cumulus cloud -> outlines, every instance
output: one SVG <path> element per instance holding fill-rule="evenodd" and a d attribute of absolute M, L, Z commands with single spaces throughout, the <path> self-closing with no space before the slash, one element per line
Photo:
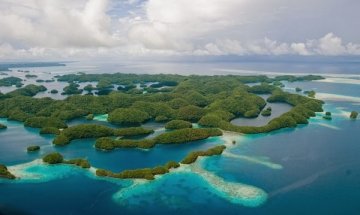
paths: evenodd
<path fill-rule="evenodd" d="M 240 41 L 227 39 L 219 40 L 214 43 L 208 43 L 201 49 L 195 50 L 195 55 L 266 55 L 300 55 L 304 56 L 311 55 L 323 55 L 327 56 L 346 55 L 354 55 L 360 53 L 360 45 L 351 43 L 343 44 L 342 39 L 336 36 L 332 33 L 328 33 L 322 38 L 314 40 L 308 40 L 304 42 L 286 43 L 282 43 L 266 38 L 262 40 L 242 43 Z"/>
<path fill-rule="evenodd" d="M 0 2 L 5 9 L 0 10 L 0 40 L 9 42 L 19 46 L 30 47 L 34 46 L 63 48 L 66 47 L 111 46 L 118 42 L 117 38 L 114 38 L 111 32 L 111 21 L 106 12 L 108 3 L 107 0 L 88 0 L 87 2 L 66 0 L 58 1 L 34 0 L 24 1 L 26 0 L 17 0 L 11 3 L 7 2 Z"/>
<path fill-rule="evenodd" d="M 331 56 L 344 55 L 360 55 L 360 41 L 357 37 L 360 31 L 351 25 L 356 17 L 360 18 L 355 8 L 360 5 L 359 1 L 351 0 L 345 5 L 336 0 L 322 0 L 315 2 L 311 0 L 296 1 L 280 0 L 269 0 L 265 2 L 249 0 L 127 0 L 120 1 L 110 0 L 0 0 L 0 58 L 4 59 L 9 58 L 29 57 L 38 58 L 61 58 L 109 56 L 119 56 L 158 55 L 162 56 L 181 55 L 240 55 L 327 55 Z M 343 13 L 342 17 L 335 17 L 334 13 Z"/>

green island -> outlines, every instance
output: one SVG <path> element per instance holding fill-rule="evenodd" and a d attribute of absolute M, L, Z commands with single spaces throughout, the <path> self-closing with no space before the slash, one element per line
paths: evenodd
<path fill-rule="evenodd" d="M 51 134 L 58 135 L 60 134 L 60 130 L 58 128 L 54 127 L 42 127 L 39 132 L 41 134 Z"/>
<path fill-rule="evenodd" d="M 324 116 L 323 115 L 323 119 L 330 120 L 332 120 L 332 117 L 331 112 L 326 112 Z"/>
<path fill-rule="evenodd" d="M 59 90 L 53 89 L 49 92 L 52 94 L 57 94 L 59 92 L 57 91 Z"/>
<path fill-rule="evenodd" d="M 165 126 L 166 129 L 179 129 L 188 128 L 192 128 L 192 123 L 191 123 L 187 121 L 181 120 L 173 120 L 168 122 L 167 122 Z"/>
<path fill-rule="evenodd" d="M 66 98 L 62 100 L 56 100 L 48 97 L 40 98 L 32 97 L 39 93 L 47 90 L 44 86 L 28 85 L 5 94 L 0 94 L 0 117 L 23 122 L 26 127 L 38 128 L 40 134 L 49 134 L 54 135 L 53 144 L 57 146 L 64 146 L 77 139 L 94 138 L 96 149 L 109 151 L 120 148 L 136 148 L 149 149 L 159 144 L 183 144 L 223 135 L 223 131 L 228 131 L 246 134 L 271 132 L 278 129 L 295 127 L 299 124 L 307 124 L 309 118 L 315 116 L 315 112 L 322 112 L 323 101 L 312 98 L 315 94 L 311 92 L 306 96 L 283 91 L 284 82 L 320 80 L 322 76 L 279 76 L 272 78 L 265 76 L 217 76 L 145 75 L 116 73 L 112 74 L 86 74 L 80 73 L 54 77 L 61 82 L 68 82 L 62 93 Z M 108 170 L 98 169 L 96 175 L 105 177 L 124 178 L 139 178 L 151 180 L 157 175 L 168 173 L 170 169 L 180 167 L 179 162 L 170 161 L 164 165 L 151 168 L 125 170 L 119 173 L 114 173 Z M 232 124 L 231 120 L 239 117 L 248 118 L 255 118 L 259 116 L 270 116 L 272 111 L 268 105 L 276 102 L 290 104 L 293 109 L 273 119 L 263 126 L 240 126 Z M 54 152 L 43 157 L 43 162 L 50 164 L 67 164 L 74 165 L 84 168 L 90 168 L 90 163 L 84 159 L 77 159 L 65 160 L 61 154 Z M 225 146 L 221 145 L 202 151 L 195 151 L 188 154 L 180 163 L 185 164 L 190 164 L 196 161 L 199 156 L 207 156 L 220 155 L 225 150 Z M 148 121 L 165 123 L 165 131 L 154 137 L 148 138 L 142 138 L 151 134 L 155 131 L 141 126 Z M 84 123 L 72 126 L 68 126 L 69 120 L 80 119 L 93 120 L 91 124 Z M 106 114 L 109 125 L 96 124 L 95 116 Z M 0 79 L 0 83 L 9 85 L 21 84 L 22 79 Z M 79 83 L 97 82 L 96 87 L 89 83 L 82 90 Z M 27 149 L 31 151 L 38 150 L 37 145 Z M 270 95 L 265 100 L 258 94 Z M 193 128 L 192 123 L 197 123 L 201 128 Z"/>
<path fill-rule="evenodd" d="M 37 78 L 39 76 L 31 74 L 26 74 L 25 77 L 28 78 Z"/>
<path fill-rule="evenodd" d="M 269 107 L 267 108 L 261 112 L 261 115 L 264 116 L 270 116 L 271 114 L 272 109 L 273 108 Z"/>
<path fill-rule="evenodd" d="M 193 141 L 206 139 L 213 136 L 221 136 L 222 132 L 218 129 L 210 128 L 199 128 L 195 129 L 189 128 L 183 128 L 185 129 L 180 129 L 161 134 L 151 139 L 135 140 L 128 140 L 124 139 L 116 140 L 106 137 L 97 139 L 95 146 L 97 149 L 106 150 L 112 150 L 116 148 L 141 148 L 146 149 L 154 147 L 157 144 L 178 144 L 185 143 Z"/>
<path fill-rule="evenodd" d="M 196 151 L 192 152 L 185 157 L 181 162 L 183 164 L 190 164 L 195 162 L 199 156 L 207 156 L 220 155 L 225 150 L 226 146 L 222 145 L 219 145 L 206 150 L 207 151 Z"/>
<path fill-rule="evenodd" d="M 91 167 L 90 163 L 85 159 L 79 158 L 67 160 L 64 160 L 64 158 L 60 153 L 54 152 L 55 153 L 51 153 L 44 156 L 42 160 L 46 163 L 49 164 L 69 164 L 79 166 L 79 167 L 87 169 Z"/>
<path fill-rule="evenodd" d="M 89 124 L 82 124 L 70 127 L 69 127 L 61 131 L 59 135 L 57 135 L 53 141 L 53 144 L 58 145 L 65 145 L 69 144 L 73 140 L 78 139 L 91 138 L 95 138 L 113 136 L 132 136 L 145 135 L 149 134 L 153 132 L 153 130 L 140 127 L 134 127 L 114 129 L 103 125 Z"/>
<path fill-rule="evenodd" d="M 0 129 L 6 129 L 8 127 L 5 125 L 0 123 Z"/>
<path fill-rule="evenodd" d="M 11 173 L 10 173 L 5 165 L 0 164 L 0 178 L 9 179 L 15 179 L 16 177 Z"/>
<path fill-rule="evenodd" d="M 40 150 L 40 146 L 34 145 L 32 146 L 27 147 L 27 152 L 32 152 L 39 151 Z"/>
<path fill-rule="evenodd" d="M 353 110 L 350 114 L 350 118 L 353 119 L 357 119 L 358 115 L 358 112 L 354 111 Z"/>

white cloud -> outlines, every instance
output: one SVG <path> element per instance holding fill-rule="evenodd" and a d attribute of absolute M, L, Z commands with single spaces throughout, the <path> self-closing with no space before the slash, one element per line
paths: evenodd
<path fill-rule="evenodd" d="M 279 0 L 269 0 L 265 2 L 249 0 L 127 0 L 120 1 L 109 0 L 0 0 L 0 58 L 62 58 L 108 56 L 132 56 L 215 55 L 329 55 L 360 55 L 360 39 L 356 40 L 360 31 L 351 24 L 358 13 L 352 9 L 359 5 L 359 1 L 351 0 L 346 5 L 340 4 L 337 0 L 321 0 L 314 2 L 310 0 L 297 1 Z M 334 16 L 334 12 L 342 12 L 349 11 L 339 18 Z M 342 10 L 337 8 L 341 5 Z"/>
<path fill-rule="evenodd" d="M 57 1 L 35 0 L 23 1 L 25 0 L 15 0 L 16 3 L 8 4 L 6 8 L 0 11 L 0 40 L 27 47 L 37 46 L 48 47 L 55 47 L 59 48 L 68 47 L 108 46 L 115 45 L 118 41 L 111 33 L 111 21 L 106 12 L 108 3 L 107 0 L 72 1 L 68 0 Z M 27 8 L 27 13 L 19 13 L 18 10 L 23 11 L 22 8 Z"/>

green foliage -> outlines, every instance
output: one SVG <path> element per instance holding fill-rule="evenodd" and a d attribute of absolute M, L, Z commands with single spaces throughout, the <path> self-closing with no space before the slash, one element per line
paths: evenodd
<path fill-rule="evenodd" d="M 137 109 L 131 108 L 118 108 L 111 112 L 108 117 L 108 121 L 115 124 L 139 124 L 144 122 L 150 118 L 149 114 L 146 113 Z"/>
<path fill-rule="evenodd" d="M 69 138 L 65 135 L 60 133 L 60 135 L 57 135 L 53 141 L 54 146 L 55 145 L 60 145 L 58 146 L 65 145 L 66 145 L 70 143 L 71 139 Z"/>
<path fill-rule="evenodd" d="M 250 94 L 246 92 L 242 91 L 236 91 L 238 92 L 234 92 L 234 94 L 223 99 L 219 99 L 214 102 L 210 105 L 210 110 L 214 111 L 217 110 L 228 112 L 236 116 L 238 116 L 249 117 L 249 118 L 258 116 L 259 113 L 260 115 L 260 111 L 266 104 L 266 102 L 260 97 L 254 94 Z"/>
<path fill-rule="evenodd" d="M 357 119 L 358 115 L 358 112 L 354 111 L 352 111 L 350 115 L 350 118 L 353 119 Z"/>
<path fill-rule="evenodd" d="M 56 136 L 56 137 L 53 142 L 56 145 L 64 145 L 68 144 L 72 140 L 77 139 L 90 138 L 94 138 L 114 135 L 114 130 L 111 128 L 102 125 L 90 124 L 80 124 L 82 125 L 78 125 L 67 128 L 62 131 L 60 135 Z"/>
<path fill-rule="evenodd" d="M 9 86 L 18 85 L 20 84 L 21 86 L 22 79 L 21 79 L 17 77 L 8 77 L 0 79 L 0 86 Z"/>
<path fill-rule="evenodd" d="M 263 83 L 260 85 L 255 85 L 249 88 L 248 91 L 248 92 L 258 94 L 271 94 L 273 90 L 277 89 L 277 87 L 276 86 L 270 85 L 267 83 Z"/>
<path fill-rule="evenodd" d="M 330 120 L 332 119 L 331 112 L 326 112 L 324 116 L 323 115 L 323 119 Z"/>
<path fill-rule="evenodd" d="M 0 123 L 0 129 L 6 129 L 8 127 L 5 125 Z"/>
<path fill-rule="evenodd" d="M 0 178 L 11 179 L 15 179 L 16 177 L 11 173 L 10 173 L 5 165 L 0 164 Z"/>
<path fill-rule="evenodd" d="M 25 77 L 28 78 L 37 78 L 39 76 L 31 74 L 26 74 Z"/>
<path fill-rule="evenodd" d="M 53 89 L 49 92 L 52 94 L 57 94 L 59 92 L 57 91 L 59 90 Z"/>
<path fill-rule="evenodd" d="M 296 92 L 301 92 L 303 90 L 301 88 L 297 87 L 295 88 Z"/>
<path fill-rule="evenodd" d="M 86 116 L 86 120 L 93 120 L 94 116 L 94 114 L 89 114 Z"/>
<path fill-rule="evenodd" d="M 151 148 L 155 146 L 155 141 L 151 139 L 137 140 L 125 140 L 121 139 L 119 140 L 115 140 L 111 138 L 105 137 L 104 137 L 96 140 L 95 146 L 97 149 L 109 151 L 110 150 L 112 150 L 116 148 L 141 148 L 146 149 Z"/>
<path fill-rule="evenodd" d="M 180 167 L 180 164 L 178 162 L 174 161 L 170 161 L 166 163 L 165 166 L 167 169 L 171 169 Z"/>
<path fill-rule="evenodd" d="M 178 114 L 177 114 L 178 119 L 184 120 L 187 121 L 195 122 L 199 120 L 205 113 L 205 112 L 202 108 L 192 105 L 187 105 L 189 106 L 182 107 L 178 110 Z"/>
<path fill-rule="evenodd" d="M 127 128 L 123 128 L 114 130 L 114 135 L 117 136 L 133 136 L 142 135 L 146 135 L 150 134 L 154 132 L 155 131 L 151 129 L 147 129 L 142 127 L 131 127 Z"/>
<path fill-rule="evenodd" d="M 116 140 L 108 137 L 103 137 L 96 140 L 95 146 L 97 149 L 109 151 L 118 148 L 141 148 L 146 149 L 154 147 L 157 144 L 173 144 L 184 143 L 198 140 L 205 139 L 212 136 L 218 136 L 223 135 L 221 131 L 217 129 L 206 128 L 196 129 L 187 128 L 185 129 L 181 129 L 161 134 L 156 137 L 152 139 L 132 140 L 124 139 L 120 139 Z"/>
<path fill-rule="evenodd" d="M 52 127 L 45 127 L 41 128 L 39 133 L 42 134 L 51 134 L 58 135 L 60 134 L 60 130 L 58 128 Z"/>
<path fill-rule="evenodd" d="M 189 102 L 184 99 L 180 98 L 176 98 L 172 100 L 167 103 L 169 104 L 171 108 L 176 109 L 180 109 L 178 108 L 184 107 L 189 105 Z"/>
<path fill-rule="evenodd" d="M 156 175 L 160 175 L 168 173 L 170 169 L 175 168 L 179 168 L 180 164 L 174 161 L 169 161 L 168 163 L 163 166 L 159 166 L 152 168 L 146 168 L 130 170 L 125 170 L 119 173 L 114 173 L 108 170 L 101 169 L 97 169 L 96 171 L 96 175 L 100 177 L 108 177 L 124 179 L 130 179 L 128 178 L 135 179 L 135 178 L 140 179 L 153 180 L 155 176 Z"/>
<path fill-rule="evenodd" d="M 53 153 L 47 154 L 47 155 L 43 157 L 43 162 L 50 164 L 57 164 L 62 163 L 64 159 L 62 155 L 59 153 L 55 152 Z"/>
<path fill-rule="evenodd" d="M 32 152 L 40 150 L 40 146 L 34 145 L 32 146 L 27 147 L 27 151 L 30 152 Z"/>
<path fill-rule="evenodd" d="M 214 114 L 209 114 L 204 116 L 199 120 L 198 124 L 203 126 L 210 127 L 219 127 L 221 126 L 221 122 L 223 121 L 221 118 Z"/>
<path fill-rule="evenodd" d="M 308 97 L 315 98 L 316 92 L 312 90 L 310 91 L 304 91 L 305 95 L 306 93 Z"/>
<path fill-rule="evenodd" d="M 212 127 L 218 127 L 225 130 L 243 133 L 264 133 L 272 131 L 283 128 L 289 128 L 294 127 L 298 124 L 307 124 L 308 122 L 307 118 L 315 116 L 315 112 L 322 112 L 322 106 L 323 102 L 321 101 L 305 97 L 297 94 L 293 94 L 284 92 L 280 90 L 274 90 L 272 94 L 268 99 L 268 102 L 284 102 L 294 106 L 289 112 L 285 113 L 280 116 L 276 118 L 271 120 L 267 125 L 258 127 L 252 126 L 237 126 L 230 123 L 229 121 L 223 120 L 218 116 L 209 114 L 198 122 L 200 125 Z"/>
<path fill-rule="evenodd" d="M 191 129 L 193 128 L 186 128 L 184 129 L 180 129 L 165 133 L 161 134 L 154 138 L 155 142 L 158 144 L 180 143 L 184 143 L 199 140 L 205 139 L 212 136 L 220 136 L 223 134 L 222 133 L 219 129 L 207 128 Z"/>
<path fill-rule="evenodd" d="M 79 87 L 81 85 L 74 83 L 69 83 L 69 85 L 63 88 L 62 96 L 63 95 L 69 95 L 76 94 L 80 94 L 84 91 L 81 89 L 79 89 Z"/>
<path fill-rule="evenodd" d="M 319 80 L 324 79 L 324 77 L 316 75 L 312 75 L 300 76 L 287 75 L 283 75 L 281 76 L 277 76 L 273 79 L 276 81 L 287 81 L 291 82 L 300 81 L 306 81 Z"/>
<path fill-rule="evenodd" d="M 226 146 L 222 145 L 220 145 L 211 148 L 205 151 L 195 151 L 188 154 L 181 162 L 181 163 L 186 164 L 190 164 L 195 162 L 199 156 L 207 156 L 220 155 L 225 150 Z"/>
<path fill-rule="evenodd" d="M 89 92 L 90 93 L 94 90 L 96 89 L 90 84 L 87 85 L 82 89 Z"/>
<path fill-rule="evenodd" d="M 24 112 L 18 109 L 14 109 L 14 110 L 8 112 L 8 119 L 11 120 L 20 121 L 22 122 L 31 117 L 31 115 Z"/>
<path fill-rule="evenodd" d="M 59 135 L 54 138 L 53 144 L 58 145 L 65 145 L 71 143 L 69 142 L 76 139 L 93 138 L 105 137 L 114 136 L 133 136 L 149 134 L 153 132 L 153 130 L 142 128 L 126 128 L 114 129 L 103 125 L 91 124 L 82 124 L 74 126 L 64 129 Z"/>
<path fill-rule="evenodd" d="M 63 161 L 64 164 L 70 164 L 78 166 L 82 168 L 83 168 L 87 169 L 91 167 L 91 166 L 88 160 L 80 158 L 75 159 L 67 160 Z"/>
<path fill-rule="evenodd" d="M 62 128 L 66 128 L 67 126 L 67 124 L 63 121 L 58 118 L 52 117 L 44 117 L 38 116 L 40 117 L 35 117 L 27 118 L 25 122 L 24 121 L 24 125 L 28 127 L 39 128 L 47 127 Z"/>
<path fill-rule="evenodd" d="M 188 122 L 189 121 L 179 120 L 173 120 L 171 121 L 167 123 L 166 122 L 165 128 L 168 129 L 177 129 L 188 128 L 192 128 L 192 123 Z"/>
<path fill-rule="evenodd" d="M 271 107 L 268 107 L 268 108 L 262 111 L 261 114 L 263 116 L 270 116 L 272 111 Z"/>
<path fill-rule="evenodd" d="M 55 152 L 48 154 L 47 155 L 43 157 L 43 162 L 50 164 L 69 164 L 78 166 L 82 168 L 86 168 L 87 169 L 91 167 L 91 166 L 88 160 L 80 158 L 65 160 L 63 156 L 59 153 Z"/>
<path fill-rule="evenodd" d="M 48 89 L 42 85 L 38 86 L 39 85 L 29 84 L 22 88 L 18 89 L 17 89 L 6 94 L 6 96 L 10 97 L 21 96 L 27 96 L 31 97 L 36 95 L 37 93 L 46 91 Z"/>
<path fill-rule="evenodd" d="M 204 96 L 198 92 L 196 91 L 190 91 L 186 96 L 185 94 L 185 99 L 192 105 L 196 106 L 203 107 L 207 106 L 209 103 L 208 99 Z"/>

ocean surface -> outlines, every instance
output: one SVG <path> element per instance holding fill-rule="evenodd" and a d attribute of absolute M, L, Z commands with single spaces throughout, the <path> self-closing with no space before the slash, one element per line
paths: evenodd
<path fill-rule="evenodd" d="M 8 129 L 0 132 L 0 162 L 8 166 L 22 176 L 21 180 L 12 181 L 0 180 L 0 214 L 58 215 L 81 214 L 230 214 L 360 214 L 360 206 L 360 120 L 350 120 L 349 115 L 352 110 L 360 111 L 360 85 L 359 74 L 353 65 L 341 72 L 341 65 L 331 65 L 316 71 L 313 65 L 308 66 L 311 70 L 287 71 L 283 68 L 282 73 L 302 73 L 323 74 L 328 78 L 323 81 L 284 83 L 286 91 L 295 92 L 295 87 L 317 91 L 317 97 L 325 100 L 324 111 L 332 111 L 332 121 L 322 119 L 322 112 L 310 120 L 310 124 L 292 129 L 282 129 L 268 134 L 242 135 L 230 134 L 182 145 L 157 146 L 151 150 L 129 149 L 121 149 L 110 152 L 95 151 L 93 139 L 77 140 L 64 147 L 54 147 L 51 143 L 53 135 L 38 135 L 38 129 L 27 128 L 21 123 L 1 118 L 0 122 L 7 125 Z M 223 155 L 202 159 L 191 170 L 183 168 L 149 182 L 97 178 L 91 171 L 65 165 L 46 166 L 36 160 L 48 152 L 59 151 L 65 158 L 86 157 L 94 167 L 120 171 L 126 169 L 149 167 L 163 164 L 169 160 L 179 161 L 190 151 L 204 149 L 220 144 L 227 144 L 235 139 L 237 144 L 228 146 Z M 118 72 L 148 71 L 157 70 L 149 65 L 150 70 L 134 66 L 115 67 L 110 65 L 96 66 L 75 62 L 63 67 L 27 68 L 31 74 L 37 74 L 42 80 L 51 79 L 54 75 L 78 72 Z M 259 125 L 266 124 L 271 118 L 261 116 L 251 121 L 247 119 L 235 119 L 233 123 L 238 124 Z M 214 68 L 224 70 L 251 72 L 254 68 L 218 65 Z M 288 111 L 290 107 L 284 104 L 267 104 L 273 108 L 274 116 Z M 156 129 L 156 134 L 164 132 L 163 124 L 151 122 L 143 126 Z M 30 145 L 41 145 L 41 152 L 27 153 L 25 148 Z M 49 89 L 55 88 L 61 90 L 66 84 L 52 81 Z M 7 74 L 21 77 L 25 74 L 15 69 Z M 70 125 L 85 123 L 84 119 L 69 121 Z M 267 70 L 268 74 L 275 74 L 279 66 L 272 66 L 275 68 Z M 220 71 L 204 66 L 202 71 Z M 2 87 L 1 92 L 11 91 L 11 87 Z M 91 123 L 108 124 L 100 120 L 95 120 Z M 178 66 L 177 69 L 186 70 L 186 65 Z M 192 73 L 197 69 L 192 66 L 188 73 Z M 261 66 L 257 70 L 257 75 L 265 67 Z M 28 78 L 27 83 L 36 82 Z M 51 96 L 49 93 L 37 96 Z M 340 70 L 330 70 L 331 66 Z M 58 100 L 63 97 L 55 96 Z"/>

